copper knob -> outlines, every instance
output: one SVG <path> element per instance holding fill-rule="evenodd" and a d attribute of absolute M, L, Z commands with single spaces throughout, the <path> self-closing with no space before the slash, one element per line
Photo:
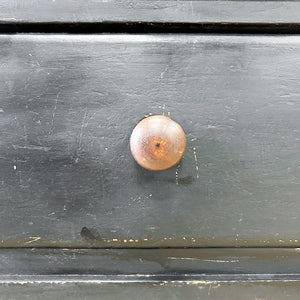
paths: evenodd
<path fill-rule="evenodd" d="M 137 163 L 144 168 L 153 171 L 163 171 L 173 167 L 178 164 L 184 155 L 186 148 L 186 136 L 181 126 L 177 123 L 168 117 L 159 115 L 146 118 L 139 122 L 134 129 L 131 135 L 130 142 L 130 146 L 132 154 Z"/>

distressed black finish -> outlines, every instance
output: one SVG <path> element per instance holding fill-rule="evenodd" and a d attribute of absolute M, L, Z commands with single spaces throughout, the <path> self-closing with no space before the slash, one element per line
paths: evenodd
<path fill-rule="evenodd" d="M 0 158 L 0 230 L 2 247 L 18 246 L 25 247 L 39 246 L 112 247 L 299 246 L 300 142 L 299 68 L 300 38 L 296 36 L 268 36 L 134 35 L 88 35 L 84 36 L 60 35 L 2 35 L 0 39 L 0 133 L 1 137 Z M 139 120 L 150 113 L 168 115 L 181 124 L 187 134 L 188 144 L 186 154 L 180 166 L 162 173 L 152 173 L 137 166 L 129 151 L 129 139 L 132 129 Z"/>
<path fill-rule="evenodd" d="M 36 249 L 1 249 L 0 254 L 0 299 L 54 299 L 58 298 L 69 299 L 180 299 L 187 297 L 191 299 L 241 299 L 241 294 L 246 299 L 296 299 L 299 292 L 299 249 L 142 249 Z"/>
<path fill-rule="evenodd" d="M 300 255 L 299 249 L 275 249 L 271 248 L 263 249 L 244 248 L 212 249 L 66 249 L 53 249 L 34 248 L 30 249 L 0 249 L 0 284 L 10 280 L 19 282 L 33 279 L 40 281 L 50 280 L 55 281 L 88 281 L 92 279 L 97 281 L 108 282 L 115 280 L 137 282 L 160 282 L 168 280 L 175 281 L 189 280 L 216 281 L 256 281 L 273 280 L 282 281 L 300 279 L 300 269 L 299 265 Z M 82 275 L 91 275 L 85 277 Z"/>
<path fill-rule="evenodd" d="M 110 300 L 120 299 L 129 300 L 138 300 L 143 299 L 147 300 L 160 299 L 168 299 L 177 300 L 186 299 L 207 299 L 222 300 L 227 299 L 234 300 L 238 300 L 242 298 L 247 300 L 260 299 L 270 299 L 274 300 L 291 299 L 298 299 L 300 286 L 299 282 L 239 282 L 235 283 L 229 282 L 203 282 L 199 281 L 177 282 L 147 283 L 99 283 L 90 282 L 86 283 L 76 282 L 64 282 L 60 283 L 52 282 L 32 282 L 28 281 L 24 283 L 12 283 L 0 285 L 0 290 L 2 299 L 42 299 L 49 300 L 62 298 L 67 300 L 80 299 L 98 300 L 99 298 Z"/>
<path fill-rule="evenodd" d="M 0 3 L 0 22 L 4 23 L 15 22 L 75 22 L 88 22 L 92 23 L 97 22 L 159 22 L 164 23 L 168 22 L 199 23 L 222 23 L 226 22 L 237 23 L 300 23 L 300 18 L 299 13 L 300 5 L 299 1 L 215 1 L 187 1 L 183 0 L 179 1 L 157 0 L 153 1 L 143 0 L 112 0 L 106 1 L 84 0 L 77 1 L 71 0 L 58 1 L 46 0 L 28 0 L 24 1 L 20 0 L 2 0 Z"/>

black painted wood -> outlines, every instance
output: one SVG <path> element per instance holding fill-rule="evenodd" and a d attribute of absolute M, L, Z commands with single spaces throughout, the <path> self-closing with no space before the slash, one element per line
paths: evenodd
<path fill-rule="evenodd" d="M 299 163 L 300 137 L 299 66 L 300 38 L 296 36 L 271 36 L 131 35 L 15 35 L 1 35 L 0 40 L 0 142 L 0 246 L 5 247 L 69 246 L 74 247 L 171 247 L 300 246 L 299 221 L 300 168 Z M 187 134 L 188 144 L 186 154 L 179 167 L 161 173 L 152 173 L 137 166 L 129 152 L 129 137 L 134 126 L 142 118 L 151 113 L 169 115 L 182 125 Z"/>
<path fill-rule="evenodd" d="M 175 281 L 247 281 L 258 281 L 275 280 L 279 281 L 294 280 L 300 280 L 300 269 L 299 265 L 300 255 L 299 249 L 264 248 L 258 249 L 248 248 L 240 249 L 234 248 L 222 249 L 218 248 L 210 249 L 71 249 L 67 248 L 59 249 L 30 248 L 32 249 L 0 249 L 0 283 L 11 281 L 19 282 L 24 281 L 87 281 L 92 280 L 104 282 L 118 281 L 123 282 L 160 282 L 168 280 Z"/>
<path fill-rule="evenodd" d="M 240 299 L 242 294 L 244 299 L 296 299 L 299 292 L 299 249 L 130 249 L 4 249 L 0 250 L 0 299 L 54 299 L 58 298 L 69 299 L 119 299 L 181 299 L 185 297 L 193 299 Z"/>
<path fill-rule="evenodd" d="M 199 281 L 179 282 L 147 283 L 108 283 L 90 282 L 86 283 L 76 282 L 29 282 L 2 284 L 0 290 L 2 299 L 43 299 L 47 300 L 58 299 L 95 299 L 115 300 L 116 299 L 132 300 L 137 299 L 154 300 L 152 299 L 180 300 L 185 298 L 190 299 L 238 300 L 242 298 L 247 300 L 260 299 L 270 299 L 274 300 L 291 299 L 298 299 L 299 295 L 299 282 L 238 282 L 234 283 L 230 282 L 203 282 Z"/>
<path fill-rule="evenodd" d="M 142 0 L 112 0 L 106 1 L 84 0 L 77 1 L 71 0 L 58 1 L 48 0 L 28 0 L 24 1 L 20 0 L 2 0 L 0 3 L 0 22 L 4 23 L 15 22 L 106 22 L 178 22 L 197 23 L 214 22 L 221 23 L 225 22 L 242 23 L 300 23 L 300 18 L 299 13 L 300 5 L 300 1 L 189 1 L 182 0 L 180 1 L 164 1 L 158 0 L 154 1 Z"/>

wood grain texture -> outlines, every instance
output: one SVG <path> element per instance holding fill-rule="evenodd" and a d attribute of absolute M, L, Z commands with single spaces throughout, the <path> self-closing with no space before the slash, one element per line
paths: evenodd
<path fill-rule="evenodd" d="M 300 23 L 300 18 L 299 13 L 300 5 L 300 1 L 189 1 L 163 1 L 159 0 L 153 1 L 141 0 L 82 0 L 78 1 L 70 0 L 57 1 L 49 0 L 28 0 L 24 1 L 20 0 L 2 0 L 0 4 L 0 22 L 91 22 L 180 22 L 195 23 L 210 22 L 267 23 Z"/>
<path fill-rule="evenodd" d="M 249 246 L 300 246 L 299 228 L 300 162 L 300 100 L 300 38 L 296 36 L 277 36 L 125 35 L 1 35 L 0 42 L 0 246 L 5 247 L 13 246 L 30 247 L 48 246 L 97 247 L 162 247 Z M 139 120 L 150 113 L 169 115 L 183 127 L 187 136 L 187 151 L 180 166 L 162 173 L 152 173 L 139 167 L 130 154 L 129 139 L 132 130 Z"/>

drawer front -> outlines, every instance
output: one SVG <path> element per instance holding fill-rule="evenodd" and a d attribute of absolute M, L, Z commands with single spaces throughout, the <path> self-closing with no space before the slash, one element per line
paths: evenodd
<path fill-rule="evenodd" d="M 300 18 L 299 13 L 300 5 L 299 1 L 288 1 L 284 0 L 268 1 L 252 1 L 238 0 L 234 1 L 220 0 L 201 1 L 197 0 L 103 0 L 67 0 L 61 1 L 37 0 L 1 0 L 0 5 L 0 23 L 12 23 L 23 24 L 34 23 L 38 26 L 48 22 L 63 23 L 70 22 L 74 23 L 79 22 L 97 23 L 118 22 L 139 22 L 162 23 L 170 22 L 173 23 L 193 23 L 194 28 L 196 23 L 215 23 L 217 24 L 230 22 L 233 23 L 240 23 L 239 27 L 243 26 L 243 23 L 256 24 L 258 28 L 263 24 L 269 25 L 273 22 L 273 26 L 284 23 L 290 24 L 300 22 Z M 56 27 L 52 25 L 52 30 Z M 151 30 L 151 26 L 147 29 Z"/>
<path fill-rule="evenodd" d="M 49 284 L 42 282 L 36 284 L 24 283 L 22 285 L 5 284 L 0 287 L 1 294 L 7 299 L 24 299 L 24 296 L 33 299 L 40 299 L 38 295 L 43 290 L 43 299 L 48 300 L 56 299 L 62 297 L 67 300 L 80 299 L 99 299 L 99 297 L 109 300 L 113 300 L 117 298 L 121 298 L 125 300 L 137 300 L 142 298 L 146 300 L 159 299 L 182 299 L 186 298 L 193 299 L 224 299 L 239 300 L 241 296 L 247 294 L 249 299 L 265 299 L 266 296 L 274 300 L 280 300 L 289 297 L 289 299 L 297 299 L 300 287 L 299 282 L 288 282 L 284 281 L 275 283 L 268 282 L 260 283 L 253 282 L 235 283 L 222 282 L 220 283 L 208 283 L 200 281 L 193 283 L 189 282 L 143 283 L 128 283 L 120 284 L 116 283 L 104 284 L 89 282 L 84 285 L 82 283 L 68 282 L 63 284 L 65 286 Z"/>
<path fill-rule="evenodd" d="M 300 246 L 299 226 L 300 164 L 300 38 L 296 36 L 137 35 L 1 35 L 0 40 L 0 134 L 1 138 L 0 157 L 0 238 L 2 247 L 16 246 L 130 247 Z M 163 114 L 169 116 L 182 125 L 187 137 L 187 150 L 181 163 L 171 170 L 156 173 L 144 170 L 136 164 L 130 153 L 129 138 L 132 130 L 139 120 L 152 114 Z"/>

